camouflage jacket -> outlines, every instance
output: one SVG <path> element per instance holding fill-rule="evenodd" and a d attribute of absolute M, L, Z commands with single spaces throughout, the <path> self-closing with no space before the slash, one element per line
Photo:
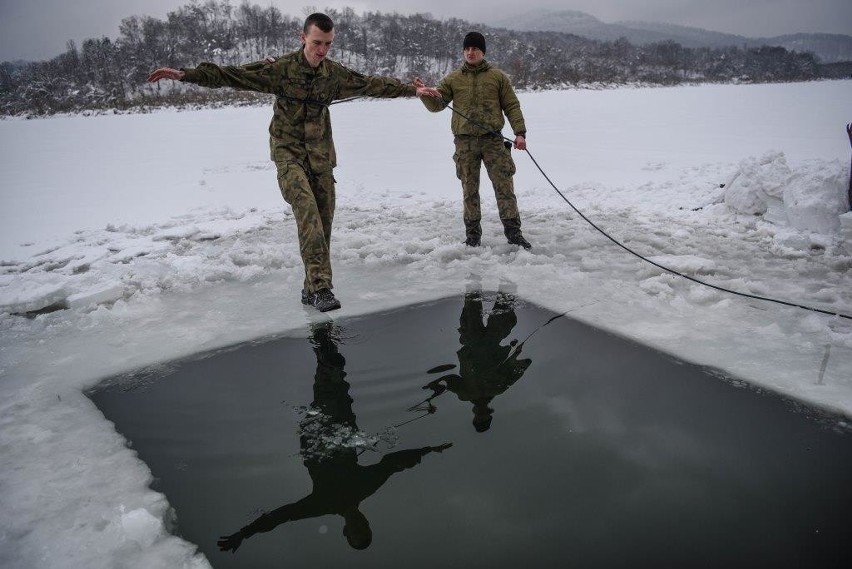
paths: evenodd
<path fill-rule="evenodd" d="M 317 68 L 310 67 L 301 49 L 295 52 L 284 55 L 271 64 L 265 60 L 241 66 L 220 66 L 210 63 L 202 63 L 196 68 L 185 69 L 185 81 L 212 88 L 225 87 L 276 94 L 273 117 L 269 129 L 272 160 L 281 163 L 296 163 L 312 172 L 326 172 L 337 166 L 328 106 L 332 101 L 357 96 L 391 98 L 417 95 L 413 85 L 405 84 L 394 78 L 362 75 L 328 59 L 323 60 Z"/>
<path fill-rule="evenodd" d="M 431 112 L 438 112 L 451 102 L 456 110 L 470 119 L 465 118 L 457 113 L 452 113 L 451 126 L 453 135 L 483 135 L 489 131 L 473 123 L 478 123 L 499 134 L 505 124 L 504 115 L 508 118 L 513 133 L 525 135 L 526 128 L 519 101 L 506 74 L 484 61 L 474 66 L 465 63 L 462 67 L 453 71 L 441 81 L 437 87 L 444 101 L 422 96 L 421 101 Z"/>

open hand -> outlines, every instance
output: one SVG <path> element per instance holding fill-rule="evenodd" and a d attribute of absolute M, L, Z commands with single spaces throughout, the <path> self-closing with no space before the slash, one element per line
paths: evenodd
<path fill-rule="evenodd" d="M 185 77 L 185 71 L 169 68 L 158 68 L 149 75 L 147 79 L 148 82 L 156 82 L 162 79 L 181 80 Z"/>
<path fill-rule="evenodd" d="M 217 542 L 220 551 L 230 551 L 234 552 L 238 549 L 242 542 L 243 538 L 240 532 L 238 532 L 229 536 L 221 536 Z"/>
<path fill-rule="evenodd" d="M 416 88 L 418 97 L 424 96 L 428 96 L 436 98 L 440 98 L 441 96 L 440 92 L 436 89 L 428 86 L 423 82 L 421 78 L 417 77 L 413 82 L 413 84 Z"/>

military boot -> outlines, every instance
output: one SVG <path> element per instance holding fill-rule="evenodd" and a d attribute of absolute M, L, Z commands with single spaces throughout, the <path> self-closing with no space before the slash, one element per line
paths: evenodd
<path fill-rule="evenodd" d="M 321 312 L 325 312 L 338 309 L 342 306 L 339 301 L 335 297 L 331 290 L 327 288 L 323 288 L 313 293 L 309 293 L 303 289 L 301 295 L 301 300 L 302 304 L 312 306 Z"/>
<path fill-rule="evenodd" d="M 481 240 L 482 228 L 481 230 L 480 220 L 465 220 L 466 238 L 464 244 L 468 246 L 475 247 L 480 246 Z"/>
<path fill-rule="evenodd" d="M 531 244 L 522 236 L 520 218 L 510 218 L 506 219 L 501 219 L 504 227 L 504 233 L 507 239 L 508 243 L 521 246 L 525 249 L 531 249 Z"/>

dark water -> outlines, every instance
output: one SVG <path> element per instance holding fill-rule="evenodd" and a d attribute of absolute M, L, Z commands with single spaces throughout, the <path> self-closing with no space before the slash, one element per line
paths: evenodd
<path fill-rule="evenodd" d="M 177 514 L 176 533 L 197 544 L 215 567 L 546 567 L 852 567 L 852 438 L 845 423 L 774 395 L 767 394 L 503 294 L 485 292 L 370 316 L 314 325 L 302 339 L 266 339 L 107 381 L 89 395 L 149 466 Z"/>

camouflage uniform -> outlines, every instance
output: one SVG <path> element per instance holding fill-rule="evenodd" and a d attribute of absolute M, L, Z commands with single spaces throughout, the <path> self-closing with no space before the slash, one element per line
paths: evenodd
<path fill-rule="evenodd" d="M 224 87 L 269 93 L 277 96 L 269 129 L 271 158 L 276 164 L 279 187 L 284 198 L 291 206 L 297 222 L 301 254 L 305 267 L 305 291 L 311 293 L 324 288 L 333 289 L 330 259 L 330 238 L 335 205 L 335 181 L 332 174 L 336 159 L 328 106 L 332 101 L 357 96 L 391 98 L 416 95 L 416 88 L 393 78 L 363 75 L 325 58 L 317 68 L 311 67 L 301 50 L 284 55 L 274 62 L 262 61 L 241 66 L 220 66 L 205 62 L 193 69 L 185 69 L 185 81 L 212 88 Z"/>
<path fill-rule="evenodd" d="M 455 145 L 454 159 L 457 177 L 461 180 L 463 189 L 464 219 L 468 237 L 481 236 L 479 186 L 481 165 L 483 161 L 495 191 L 499 215 L 506 231 L 520 230 L 520 219 L 512 178 L 516 170 L 510 149 L 505 146 L 500 133 L 505 123 L 504 113 L 515 135 L 526 135 L 526 128 L 519 101 L 506 74 L 484 60 L 475 66 L 466 63 L 443 79 L 437 87 L 443 100 L 420 98 L 429 111 L 438 112 L 452 102 L 459 113 L 453 113 L 451 124 Z"/>

